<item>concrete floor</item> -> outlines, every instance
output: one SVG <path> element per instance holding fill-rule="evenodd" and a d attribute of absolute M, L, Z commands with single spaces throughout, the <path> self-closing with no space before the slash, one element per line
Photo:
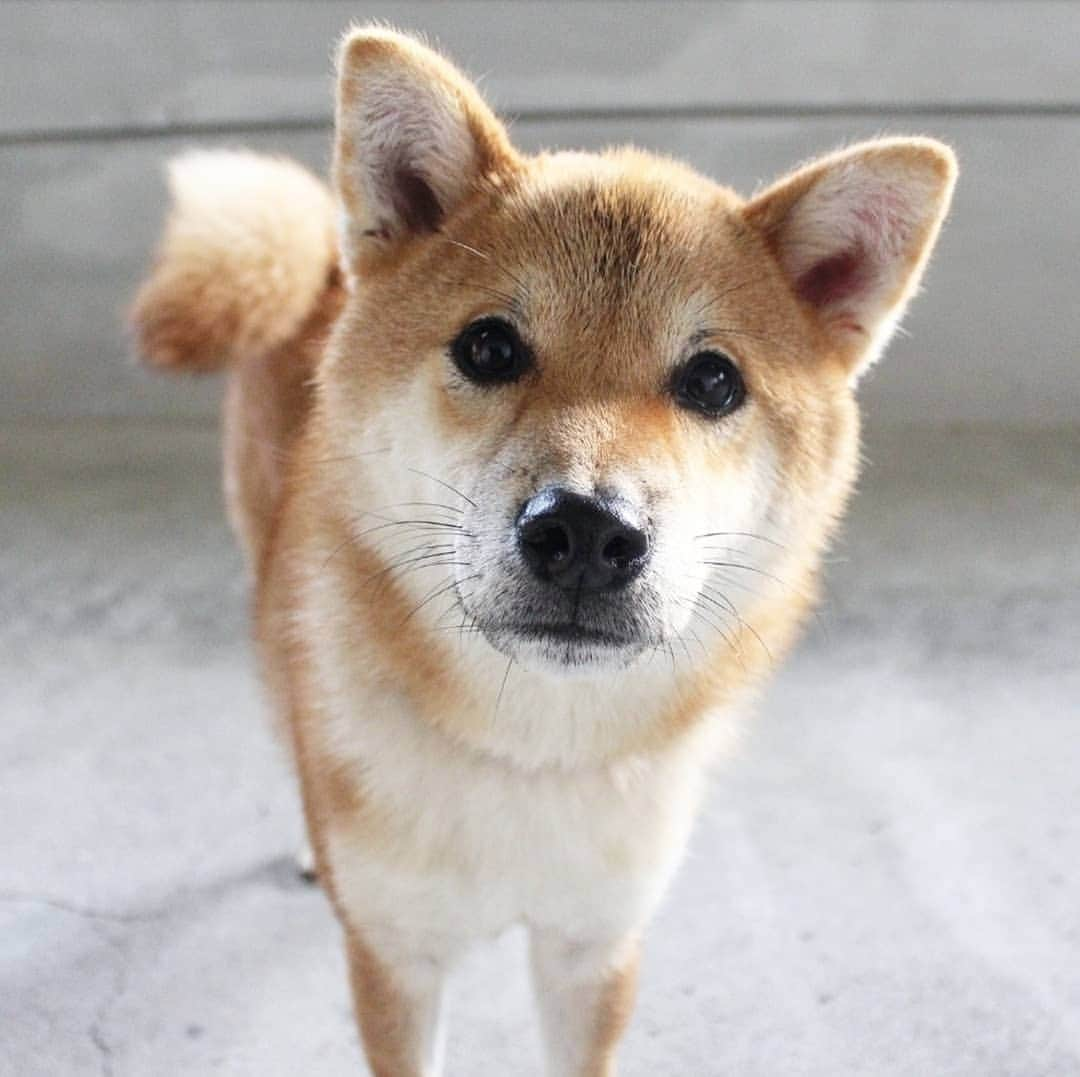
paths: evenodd
<path fill-rule="evenodd" d="M 894 430 L 870 438 L 868 471 L 831 575 L 829 607 L 771 688 L 740 754 L 723 768 L 686 865 L 648 942 L 640 1006 L 622 1054 L 624 1077 L 913 1077 L 1080 1076 L 1080 433 Z M 198 427 L 8 426 L 0 434 L 0 1063 L 4 1077 L 360 1074 L 336 929 L 320 891 L 298 884 L 289 861 L 299 832 L 294 792 L 264 726 L 248 645 L 241 568 L 219 510 L 215 433 Z M 536 1075 L 540 1071 L 520 936 L 512 933 L 468 962 L 457 981 L 451 1014 L 450 1075 Z"/>

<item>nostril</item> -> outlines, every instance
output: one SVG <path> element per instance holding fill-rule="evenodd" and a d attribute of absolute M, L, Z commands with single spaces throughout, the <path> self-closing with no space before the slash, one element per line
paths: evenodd
<path fill-rule="evenodd" d="M 601 551 L 603 559 L 616 567 L 624 567 L 632 558 L 629 541 L 623 536 L 616 536 L 605 545 Z"/>
<path fill-rule="evenodd" d="M 523 542 L 544 562 L 550 564 L 560 564 L 571 555 L 571 543 L 567 528 L 557 521 L 549 521 L 544 523 L 534 524 L 523 536 Z"/>
<path fill-rule="evenodd" d="M 647 551 L 647 539 L 643 532 L 635 531 L 627 531 L 618 533 L 609 539 L 600 551 L 602 559 L 616 569 L 625 569 L 644 556 Z"/>

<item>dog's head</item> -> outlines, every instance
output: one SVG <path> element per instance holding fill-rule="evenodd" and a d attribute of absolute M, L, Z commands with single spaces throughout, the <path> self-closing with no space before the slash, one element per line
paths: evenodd
<path fill-rule="evenodd" d="M 879 355 L 920 276 L 950 198 L 956 165 L 948 148 L 926 139 L 882 140 L 835 153 L 792 174 L 747 202 L 681 165 L 636 151 L 522 157 L 476 92 L 445 60 L 408 38 L 365 29 L 345 40 L 340 59 L 335 182 L 343 213 L 343 252 L 352 292 L 322 376 L 324 409 L 346 454 L 355 454 L 357 538 L 382 544 L 388 566 L 444 626 L 462 624 L 525 665 L 565 668 L 623 665 L 658 647 L 702 642 L 739 631 L 752 596 L 808 583 L 854 477 L 857 433 L 852 387 L 859 374 Z"/>

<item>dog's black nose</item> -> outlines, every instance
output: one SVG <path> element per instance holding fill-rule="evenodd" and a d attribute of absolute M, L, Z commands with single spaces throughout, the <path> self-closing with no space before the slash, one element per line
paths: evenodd
<path fill-rule="evenodd" d="M 623 505 L 555 488 L 547 488 L 526 502 L 517 520 L 517 536 L 522 555 L 536 577 L 569 591 L 576 590 L 591 592 L 616 589 L 626 584 L 641 572 L 648 557 L 649 545 L 648 535 L 629 518 L 629 512 Z"/>

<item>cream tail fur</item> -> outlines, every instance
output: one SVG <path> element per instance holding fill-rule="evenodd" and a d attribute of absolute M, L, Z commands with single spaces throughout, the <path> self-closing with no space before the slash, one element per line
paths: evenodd
<path fill-rule="evenodd" d="M 264 352 L 286 341 L 297 331 L 326 287 L 327 278 L 338 260 L 333 199 L 324 184 L 295 162 L 239 151 L 194 151 L 169 162 L 169 183 L 172 205 L 151 277 L 140 289 L 131 315 L 141 356 L 154 366 L 210 371 L 234 359 Z"/>

